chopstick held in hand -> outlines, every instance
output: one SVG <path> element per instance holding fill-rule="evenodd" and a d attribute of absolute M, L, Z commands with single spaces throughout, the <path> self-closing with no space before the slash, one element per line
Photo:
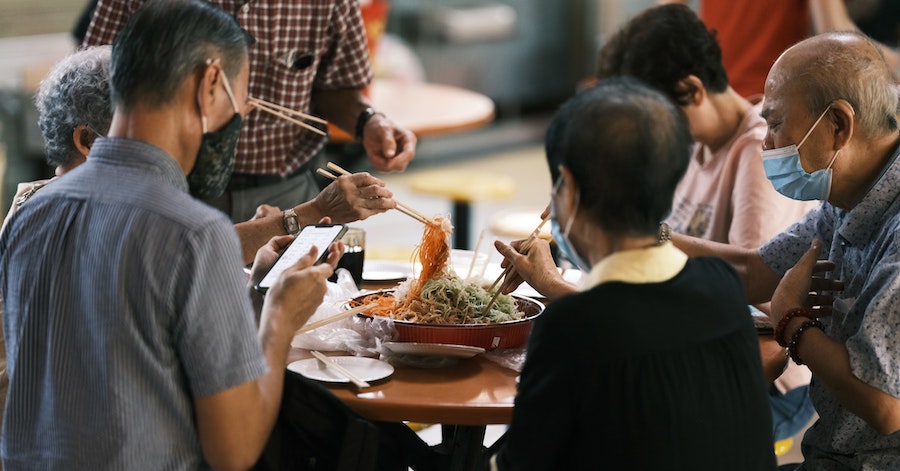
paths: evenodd
<path fill-rule="evenodd" d="M 424 224 L 435 224 L 434 220 L 429 218 L 423 214 L 413 209 L 407 205 L 395 199 L 394 200 L 397 205 L 397 210 L 404 214 L 411 217 Z M 350 175 L 350 172 L 331 162 L 327 163 L 328 168 L 343 175 Z M 323 169 L 318 169 L 317 173 L 333 180 L 337 179 L 339 177 Z"/>
<path fill-rule="evenodd" d="M 537 238 L 544 224 L 549 220 L 549 216 L 546 216 L 523 243 L 520 250 L 517 251 L 522 255 L 526 255 Z M 514 269 L 513 265 L 509 264 L 488 289 L 488 291 L 493 291 Z M 500 293 L 500 289 L 497 289 L 483 311 L 483 313 L 487 314 L 493 305 Z"/>
<path fill-rule="evenodd" d="M 323 136 L 327 135 L 326 132 L 314 126 L 310 125 L 291 116 L 294 115 L 304 119 L 324 124 L 327 124 L 327 121 L 317 117 L 296 111 L 271 103 L 251 97 L 248 102 L 256 108 L 264 112 L 271 114 L 284 120 L 298 125 L 306 129 Z"/>

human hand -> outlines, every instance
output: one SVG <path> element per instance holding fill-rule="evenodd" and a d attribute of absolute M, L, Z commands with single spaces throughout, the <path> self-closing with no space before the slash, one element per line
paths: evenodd
<path fill-rule="evenodd" d="M 254 215 L 250 220 L 254 220 L 259 219 L 278 214 L 281 214 L 281 209 L 276 206 L 265 204 L 260 204 L 256 209 Z"/>
<path fill-rule="evenodd" d="M 524 281 L 548 299 L 553 299 L 567 293 L 575 291 L 575 287 L 563 279 L 553 260 L 548 242 L 541 239 L 535 239 L 526 255 L 519 253 L 525 240 L 518 240 L 509 245 L 499 241 L 494 241 L 495 248 L 504 256 L 504 260 L 501 264 L 502 267 L 512 266 L 513 270 L 509 273 L 500 288 L 501 292 L 507 294 L 513 291 Z"/>
<path fill-rule="evenodd" d="M 813 277 L 813 274 L 833 269 L 833 262 L 817 260 L 821 250 L 821 244 L 820 240 L 814 240 L 808 249 L 793 267 L 785 273 L 772 296 L 770 317 L 776 325 L 788 310 L 797 307 L 804 307 L 819 308 L 816 312 L 817 316 L 830 314 L 830 306 L 834 296 L 820 291 L 840 290 L 843 286 L 842 282 L 819 277 Z M 821 309 L 827 306 L 828 309 Z"/>
<path fill-rule="evenodd" d="M 384 182 L 365 172 L 342 175 L 332 182 L 315 197 L 312 202 L 320 214 L 327 215 L 337 223 L 346 223 L 365 219 L 372 215 L 381 213 L 396 207 L 392 193 L 384 187 Z"/>
<path fill-rule="evenodd" d="M 814 275 L 820 273 L 832 272 L 835 267 L 834 263 L 828 260 L 817 260 L 814 267 L 810 285 L 810 292 L 807 298 L 807 306 L 811 308 L 819 317 L 831 314 L 835 297 L 832 293 L 844 290 L 844 283 L 841 281 Z"/>
<path fill-rule="evenodd" d="M 364 127 L 362 143 L 372 165 L 376 170 L 387 172 L 405 170 L 410 161 L 414 158 L 417 140 L 416 136 L 411 131 L 397 126 L 382 114 L 378 113 L 372 116 Z"/>
<path fill-rule="evenodd" d="M 312 265 L 318 256 L 318 249 L 314 246 L 292 266 L 287 269 L 279 276 L 268 290 L 263 304 L 261 325 L 273 327 L 277 331 L 292 333 L 306 322 L 322 302 L 326 291 L 326 280 L 332 274 L 345 250 L 344 245 L 338 241 L 329 246 L 328 254 L 320 264 Z M 260 280 L 276 261 L 279 255 L 295 237 L 292 236 L 276 236 L 258 251 L 251 272 L 251 281 L 254 285 Z"/>

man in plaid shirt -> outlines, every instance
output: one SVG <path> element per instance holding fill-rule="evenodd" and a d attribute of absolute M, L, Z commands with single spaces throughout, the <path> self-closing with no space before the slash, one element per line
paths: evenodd
<path fill-rule="evenodd" d="M 295 110 L 320 116 L 352 135 L 363 144 L 372 166 L 378 171 L 403 171 L 415 155 L 416 138 L 413 133 L 396 125 L 384 115 L 373 109 L 363 91 L 373 77 L 358 0 L 306 0 L 302 2 L 286 0 L 213 0 L 212 2 L 234 17 L 252 39 L 249 54 L 251 69 L 249 88 L 251 96 Z M 229 214 L 235 223 L 253 217 L 256 207 L 263 203 L 290 208 L 315 197 L 319 190 L 309 166 L 305 166 L 324 146 L 328 138 L 258 110 L 247 117 L 237 149 L 233 176 L 227 191 L 220 197 L 208 202 Z M 99 0 L 83 45 L 111 44 L 130 16 L 146 0 Z"/>

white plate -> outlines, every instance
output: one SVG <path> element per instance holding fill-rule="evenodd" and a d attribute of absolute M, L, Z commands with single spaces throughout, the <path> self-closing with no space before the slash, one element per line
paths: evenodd
<path fill-rule="evenodd" d="M 402 282 L 412 275 L 412 270 L 409 263 L 376 260 L 364 262 L 363 273 L 363 280 L 371 282 Z"/>
<path fill-rule="evenodd" d="M 328 358 L 345 368 L 362 380 L 367 382 L 376 381 L 390 376 L 394 371 L 393 366 L 386 362 L 371 358 L 351 356 L 333 356 Z M 293 361 L 287 366 L 288 370 L 298 373 L 308 378 L 324 382 L 341 383 L 350 383 L 349 379 L 345 377 L 333 368 L 328 367 L 314 358 Z"/>
<path fill-rule="evenodd" d="M 485 352 L 485 348 L 463 345 L 404 342 L 384 342 L 382 346 L 394 353 L 424 356 L 436 356 L 460 358 L 469 358 Z"/>

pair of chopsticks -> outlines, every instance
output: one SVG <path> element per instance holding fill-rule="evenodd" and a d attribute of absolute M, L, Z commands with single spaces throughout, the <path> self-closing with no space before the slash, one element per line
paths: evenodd
<path fill-rule="evenodd" d="M 549 220 L 549 216 L 545 218 L 540 223 L 523 243 L 519 253 L 525 255 L 527 254 L 534 242 L 538 237 L 541 230 L 544 225 Z M 493 291 L 512 271 L 514 269 L 512 264 L 509 264 L 488 289 L 488 291 Z M 485 313 L 489 312 L 490 309 L 501 292 L 497 289 L 483 311 Z"/>
<path fill-rule="evenodd" d="M 434 220 L 429 218 L 405 204 L 395 199 L 397 205 L 396 209 L 402 213 L 424 224 L 435 224 Z M 331 162 L 327 163 L 328 168 L 342 175 L 350 175 L 350 172 Z M 317 169 L 317 173 L 333 180 L 337 180 L 338 176 L 324 169 Z"/>
<path fill-rule="evenodd" d="M 295 124 L 323 136 L 327 135 L 326 132 L 314 126 L 307 124 L 299 119 L 311 121 L 322 124 L 327 124 L 327 121 L 321 118 L 297 111 L 254 97 L 249 97 L 248 102 L 253 106 L 258 109 Z M 295 116 L 300 119 L 292 117 Z"/>
<path fill-rule="evenodd" d="M 336 321 L 341 320 L 374 308 L 379 305 L 376 303 L 368 303 L 370 304 L 361 305 L 324 319 L 305 325 L 296 331 L 295 336 L 318 328 Z"/>
<path fill-rule="evenodd" d="M 321 362 L 327 367 L 335 370 L 348 379 L 355 385 L 360 388 L 365 388 L 370 387 L 369 383 L 360 379 L 341 365 L 333 361 L 327 356 L 316 350 L 312 350 L 311 353 L 317 360 Z"/>

